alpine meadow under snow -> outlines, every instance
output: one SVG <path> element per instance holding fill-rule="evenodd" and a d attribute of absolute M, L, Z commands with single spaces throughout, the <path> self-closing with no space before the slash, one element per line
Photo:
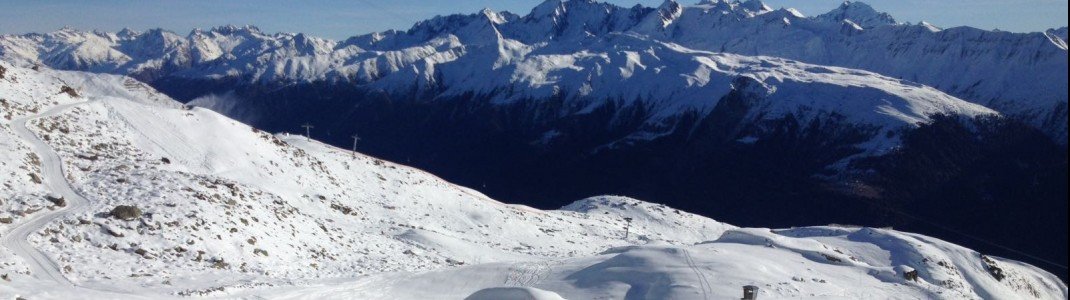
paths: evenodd
<path fill-rule="evenodd" d="M 385 124 L 422 119 L 429 127 L 481 118 L 504 132 L 522 132 L 521 146 L 591 156 L 687 145 L 699 153 L 722 146 L 703 138 L 722 138 L 740 149 L 787 136 L 796 123 L 813 144 L 851 148 L 819 162 L 822 173 L 805 176 L 835 179 L 876 172 L 864 162 L 900 153 L 911 133 L 941 118 L 1017 120 L 1066 152 L 1067 64 L 1066 28 L 1026 34 L 903 23 L 862 3 L 848 1 L 829 13 L 807 17 L 792 9 L 772 9 L 759 1 L 706 0 L 691 6 L 668 0 L 661 7 L 624 7 L 588 0 L 547 0 L 525 16 L 487 10 L 475 14 L 435 17 L 404 31 L 386 31 L 335 41 L 288 33 L 267 34 L 251 26 L 226 26 L 179 35 L 165 30 L 94 32 L 65 29 L 47 34 L 0 35 L 0 297 L 22 299 L 160 299 L 196 297 L 258 299 L 739 299 L 745 285 L 758 286 L 760 299 L 1068 299 L 1067 285 L 1059 276 L 1029 264 L 963 247 L 934 237 L 884 228 L 836 225 L 775 229 L 738 227 L 669 206 L 621 196 L 594 196 L 551 210 L 530 207 L 455 184 L 424 171 L 305 137 L 301 133 L 269 132 L 292 124 L 274 119 L 299 106 L 312 112 L 360 108 L 327 95 L 312 102 L 263 100 L 275 93 L 284 98 L 308 88 L 359 96 L 366 109 L 382 109 Z M 447 119 L 404 113 L 453 102 Z M 343 121 L 321 130 L 349 136 Z M 494 149 L 459 149 L 480 155 Z"/>

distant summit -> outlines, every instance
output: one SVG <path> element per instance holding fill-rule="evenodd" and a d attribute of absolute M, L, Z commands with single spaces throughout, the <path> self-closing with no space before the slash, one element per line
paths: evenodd
<path fill-rule="evenodd" d="M 883 12 L 879 12 L 869 5 L 865 3 L 857 1 L 845 1 L 836 9 L 827 13 L 817 16 L 816 19 L 834 22 L 850 21 L 855 24 L 857 24 L 864 28 L 871 28 L 888 25 L 894 25 L 899 23 L 890 15 Z"/>

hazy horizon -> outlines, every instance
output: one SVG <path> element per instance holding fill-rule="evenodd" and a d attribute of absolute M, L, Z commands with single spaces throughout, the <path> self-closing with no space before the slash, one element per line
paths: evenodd
<path fill-rule="evenodd" d="M 297 32 L 338 40 L 357 35 L 392 29 L 406 29 L 416 22 L 440 15 L 473 13 L 485 8 L 525 15 L 543 0 L 463 0 L 444 3 L 439 1 L 401 0 L 388 2 L 368 0 L 349 1 L 327 0 L 294 7 L 289 2 L 243 0 L 223 2 L 204 0 L 156 3 L 115 0 L 92 2 L 63 0 L 46 2 L 34 1 L 5 1 L 0 10 L 0 34 L 15 34 L 52 32 L 67 26 L 82 30 L 116 31 L 126 28 L 142 31 L 147 29 L 160 28 L 184 34 L 196 28 L 204 29 L 224 25 L 254 25 L 267 32 Z M 879 11 L 887 12 L 901 22 L 915 23 L 925 21 L 944 28 L 968 26 L 989 30 L 995 29 L 1018 32 L 1033 32 L 1067 26 L 1068 1 L 1050 0 L 1008 1 L 976 1 L 956 0 L 935 2 L 931 1 L 911 0 L 907 1 L 865 1 Z M 772 8 L 794 7 L 810 17 L 832 10 L 843 1 L 837 0 L 769 0 L 764 2 Z M 634 5 L 658 6 L 663 0 L 612 0 L 607 2 L 626 7 Z M 678 1 L 688 6 L 699 1 Z"/>

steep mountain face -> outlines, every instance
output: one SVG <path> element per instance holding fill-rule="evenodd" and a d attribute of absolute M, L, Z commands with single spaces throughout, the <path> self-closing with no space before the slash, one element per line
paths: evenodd
<path fill-rule="evenodd" d="M 669 204 L 738 224 L 775 226 L 835 222 L 898 226 L 950 238 L 963 238 L 955 233 L 900 216 L 898 212 L 931 216 L 932 209 L 922 204 L 964 186 L 977 190 L 947 205 L 968 203 L 997 210 L 1015 207 L 1013 199 L 1032 196 L 1029 191 L 1010 189 L 991 194 L 977 184 L 1012 176 L 1056 183 L 1060 175 L 1044 165 L 1066 165 L 1067 55 L 1065 28 L 1042 33 L 1015 33 L 901 23 L 861 2 L 847 2 L 828 13 L 809 18 L 791 9 L 772 9 L 759 1 L 706 0 L 690 6 L 669 0 L 657 7 L 624 7 L 588 0 L 548 0 L 524 15 L 486 10 L 474 14 L 443 16 L 420 22 L 407 31 L 385 31 L 334 41 L 299 34 L 265 33 L 252 26 L 196 30 L 184 37 L 165 31 L 105 33 L 64 30 L 51 33 L 0 37 L 0 59 L 22 66 L 41 64 L 55 68 L 130 75 L 181 101 L 211 109 L 270 132 L 298 131 L 303 123 L 314 123 L 313 137 L 331 144 L 349 147 L 352 134 L 360 134 L 362 151 L 422 168 L 495 196 L 543 208 L 555 208 L 584 197 L 612 192 Z M 941 135 L 910 135 L 948 117 L 967 129 L 995 114 L 1030 125 L 993 127 L 1000 139 L 967 139 L 984 133 L 966 130 L 953 135 L 984 154 L 942 157 Z M 1015 219 L 957 220 L 954 228 L 987 237 L 991 230 L 972 229 L 971 222 L 991 222 L 993 228 L 1016 228 Z M 1066 243 L 1041 238 L 1022 245 L 1031 253 L 1065 249 Z M 944 168 L 919 176 L 908 173 L 912 161 L 942 160 Z M 916 177 L 925 177 L 944 184 L 908 193 L 897 192 Z M 1058 206 L 1052 199 L 1067 193 L 1057 185 L 1037 185 L 1044 188 L 1043 207 Z M 999 244 L 1021 244 L 1013 230 L 1003 230 Z M 1004 255 L 1014 255 L 975 241 L 961 242 Z M 1025 159 L 1023 149 L 1046 149 L 1038 159 Z M 1037 222 L 1029 227 L 1037 230 L 1066 227 Z M 1065 265 L 1065 254 L 1044 257 Z M 1050 139 L 1033 139 L 1038 131 Z M 1002 160 L 988 165 L 986 156 Z"/>
<path fill-rule="evenodd" d="M 784 229 L 739 228 L 663 205 L 617 196 L 590 197 L 550 211 L 499 202 L 425 172 L 288 134 L 271 135 L 205 109 L 187 107 L 128 77 L 12 67 L 0 62 L 0 98 L 5 114 L 0 120 L 0 139 L 7 155 L 18 158 L 0 165 L 0 182 L 11 187 L 0 194 L 0 258 L 0 295 L 13 298 L 151 299 L 202 296 L 230 298 L 420 299 L 464 297 L 484 289 L 526 287 L 535 293 L 573 298 L 621 298 L 631 294 L 658 299 L 722 298 L 737 295 L 742 284 L 761 284 L 763 297 L 833 297 L 859 294 L 877 297 L 1008 298 L 1066 298 L 1067 288 L 1056 276 L 1018 261 L 989 256 L 934 238 L 884 229 L 833 226 Z M 757 82 L 742 81 L 736 94 L 767 93 Z"/>

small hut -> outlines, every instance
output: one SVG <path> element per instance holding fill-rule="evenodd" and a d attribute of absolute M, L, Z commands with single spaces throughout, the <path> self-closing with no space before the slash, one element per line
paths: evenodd
<path fill-rule="evenodd" d="M 742 300 L 756 300 L 759 289 L 757 286 L 752 285 L 748 285 L 743 287 L 743 295 Z"/>

